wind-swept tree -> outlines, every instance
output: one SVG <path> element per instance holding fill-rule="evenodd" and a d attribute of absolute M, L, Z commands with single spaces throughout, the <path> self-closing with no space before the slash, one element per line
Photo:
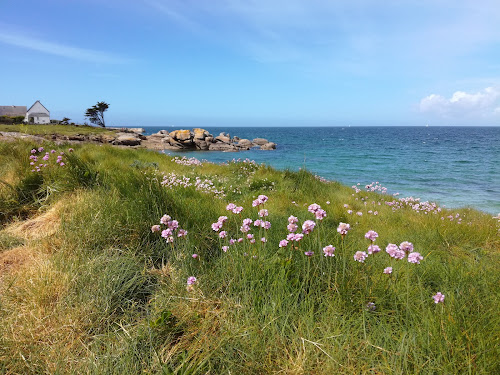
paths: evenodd
<path fill-rule="evenodd" d="M 105 128 L 104 113 L 109 107 L 109 104 L 108 104 L 103 101 L 102 101 L 91 107 L 86 110 L 85 117 L 87 117 L 91 123 Z"/>
<path fill-rule="evenodd" d="M 61 124 L 63 124 L 68 125 L 70 120 L 72 119 L 65 117 L 61 120 Z"/>

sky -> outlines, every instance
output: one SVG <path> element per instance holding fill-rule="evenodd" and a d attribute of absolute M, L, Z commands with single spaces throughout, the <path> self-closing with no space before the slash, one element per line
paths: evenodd
<path fill-rule="evenodd" d="M 114 126 L 207 126 L 409 126 L 438 125 L 500 126 L 500 0 L 494 0 L 135 0 L 0 0 L 0 105 L 30 105 L 39 99 L 51 112 L 51 118 L 68 118 L 83 124 L 85 110 L 100 101 L 108 102 L 107 124 Z"/>

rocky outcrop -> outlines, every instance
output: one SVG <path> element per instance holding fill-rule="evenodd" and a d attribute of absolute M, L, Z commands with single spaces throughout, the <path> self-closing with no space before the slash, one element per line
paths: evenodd
<path fill-rule="evenodd" d="M 1 141 L 5 142 L 15 138 L 28 138 L 40 142 L 49 139 L 57 144 L 70 143 L 100 143 L 109 144 L 126 147 L 141 147 L 158 150 L 192 150 L 233 152 L 243 150 L 247 150 L 258 147 L 263 150 L 272 150 L 276 149 L 276 144 L 265 139 L 261 138 L 257 138 L 252 141 L 236 137 L 232 137 L 227 133 L 221 133 L 215 137 L 206 130 L 201 128 L 196 128 L 192 130 L 181 129 L 169 132 L 165 130 L 161 130 L 154 134 L 147 136 L 142 135 L 138 130 L 144 130 L 137 127 L 136 131 L 119 131 L 115 133 L 111 132 L 103 134 L 74 134 L 70 135 L 52 134 L 44 136 L 38 136 L 30 135 L 14 132 L 0 132 Z"/>
<path fill-rule="evenodd" d="M 195 128 L 191 130 L 183 129 L 176 130 L 169 132 L 162 130 L 156 133 L 146 137 L 142 145 L 148 148 L 155 149 L 187 150 L 216 151 L 233 152 L 243 150 L 247 150 L 254 147 L 259 147 L 264 150 L 272 150 L 276 148 L 276 144 L 265 139 L 261 138 L 257 138 L 252 141 L 245 139 L 241 139 L 238 137 L 231 137 L 230 134 L 222 132 L 215 137 L 206 130 L 201 128 Z"/>

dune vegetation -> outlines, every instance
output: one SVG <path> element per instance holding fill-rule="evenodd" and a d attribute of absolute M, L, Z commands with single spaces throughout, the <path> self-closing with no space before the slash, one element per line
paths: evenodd
<path fill-rule="evenodd" d="M 247 160 L 233 161 L 221 165 L 171 157 L 154 151 L 123 149 L 97 145 L 59 146 L 18 141 L 0 145 L 0 373 L 11 374 L 488 374 L 499 373 L 499 220 L 473 209 L 448 210 L 427 202 L 392 197 L 378 183 L 349 187 L 314 176 L 307 171 L 279 171 Z"/>

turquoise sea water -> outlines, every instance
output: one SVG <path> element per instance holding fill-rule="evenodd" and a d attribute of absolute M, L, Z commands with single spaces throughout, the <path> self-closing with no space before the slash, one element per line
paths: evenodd
<path fill-rule="evenodd" d="M 359 182 L 363 186 L 376 180 L 389 189 L 388 193 L 400 193 L 399 197 L 411 196 L 436 202 L 451 208 L 470 206 L 494 214 L 500 213 L 500 127 L 290 127 L 278 127 L 226 128 L 205 128 L 215 136 L 223 131 L 242 138 L 262 137 L 279 144 L 275 151 L 252 150 L 235 153 L 211 152 L 167 152 L 173 155 L 184 155 L 215 162 L 221 162 L 238 158 L 247 158 L 281 169 L 297 170 L 301 167 L 330 180 L 336 180 L 350 186 Z M 146 135 L 156 132 L 162 127 L 146 128 Z"/>

